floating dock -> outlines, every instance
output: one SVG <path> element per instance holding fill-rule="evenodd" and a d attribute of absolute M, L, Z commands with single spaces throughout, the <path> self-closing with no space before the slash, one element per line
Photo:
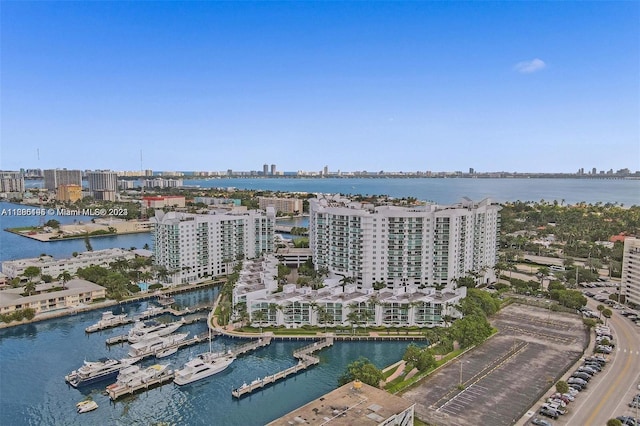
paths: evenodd
<path fill-rule="evenodd" d="M 112 401 L 114 401 L 123 396 L 133 394 L 139 391 L 146 390 L 155 387 L 160 386 L 173 380 L 175 374 L 172 370 L 170 372 L 159 377 L 151 379 L 144 383 L 140 383 L 135 385 L 112 389 L 107 388 L 107 393 Z"/>
<path fill-rule="evenodd" d="M 273 375 L 265 376 L 264 378 L 255 380 L 249 384 L 244 384 L 236 389 L 232 390 L 232 396 L 236 398 L 240 398 L 245 395 L 252 393 L 253 391 L 261 389 L 268 385 L 295 374 L 319 363 L 320 359 L 312 354 L 315 352 L 332 345 L 334 341 L 332 337 L 328 337 L 321 341 L 313 343 L 295 351 L 293 355 L 299 360 L 298 364 L 281 371 Z"/>

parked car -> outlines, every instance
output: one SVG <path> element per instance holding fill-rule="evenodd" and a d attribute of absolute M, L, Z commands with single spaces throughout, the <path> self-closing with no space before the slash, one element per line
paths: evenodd
<path fill-rule="evenodd" d="M 619 420 L 620 420 L 623 425 L 628 426 L 638 426 L 638 425 L 635 418 L 628 416 L 619 416 L 615 418 Z"/>
<path fill-rule="evenodd" d="M 596 374 L 596 373 L 600 371 L 588 366 L 582 365 L 584 366 L 579 367 L 577 371 L 580 372 L 584 372 L 592 376 Z"/>
<path fill-rule="evenodd" d="M 552 426 L 552 424 L 548 421 L 537 417 L 531 420 L 531 424 L 538 426 Z"/>
<path fill-rule="evenodd" d="M 603 365 L 599 363 L 595 362 L 586 361 L 583 365 L 584 367 L 589 368 L 596 371 L 597 372 L 601 372 L 602 370 Z"/>
<path fill-rule="evenodd" d="M 559 415 L 560 414 L 556 411 L 549 408 L 543 406 L 539 411 L 540 416 L 541 415 L 555 419 L 558 419 Z"/>
<path fill-rule="evenodd" d="M 571 377 L 574 377 L 579 378 L 586 381 L 587 382 L 589 382 L 591 378 L 591 375 L 588 374 L 583 372 L 574 372 Z"/>

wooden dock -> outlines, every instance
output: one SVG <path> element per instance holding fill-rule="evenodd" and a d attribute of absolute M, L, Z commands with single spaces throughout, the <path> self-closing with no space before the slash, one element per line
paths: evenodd
<path fill-rule="evenodd" d="M 128 385 L 121 387 L 115 388 L 111 388 L 107 387 L 106 391 L 112 401 L 114 401 L 121 397 L 126 395 L 130 395 L 143 390 L 147 390 L 154 387 L 160 386 L 173 380 L 175 373 L 171 370 L 166 374 L 164 374 L 159 377 L 151 379 L 146 382 L 133 385 Z"/>
<path fill-rule="evenodd" d="M 250 352 L 269 345 L 271 342 L 271 337 L 267 336 L 250 342 L 232 349 L 230 351 L 232 355 L 236 357 L 243 354 Z"/>
<path fill-rule="evenodd" d="M 232 390 L 232 396 L 238 398 L 251 393 L 273 383 L 304 370 L 311 366 L 318 364 L 321 360 L 316 356 L 313 353 L 329 346 L 333 345 L 333 337 L 328 337 L 321 341 L 313 343 L 295 351 L 293 355 L 299 360 L 298 364 L 276 373 L 272 375 L 266 376 L 264 378 L 255 380 L 249 384 L 244 384 L 236 389 Z"/>

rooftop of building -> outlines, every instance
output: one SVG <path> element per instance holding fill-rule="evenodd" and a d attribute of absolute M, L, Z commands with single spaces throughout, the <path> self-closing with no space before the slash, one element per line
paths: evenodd
<path fill-rule="evenodd" d="M 65 284 L 65 290 L 51 291 L 57 288 L 63 287 L 61 282 L 54 282 L 36 285 L 36 292 L 41 293 L 28 296 L 22 296 L 24 288 L 20 287 L 3 290 L 0 291 L 0 308 L 20 304 L 26 304 L 54 298 L 65 297 L 78 294 L 97 291 L 104 290 L 104 287 L 82 279 L 72 279 Z"/>
<path fill-rule="evenodd" d="M 410 408 L 414 403 L 369 385 L 358 382 L 351 382 L 279 418 L 268 424 L 269 426 L 286 425 L 346 425 L 378 425 L 390 418 Z"/>

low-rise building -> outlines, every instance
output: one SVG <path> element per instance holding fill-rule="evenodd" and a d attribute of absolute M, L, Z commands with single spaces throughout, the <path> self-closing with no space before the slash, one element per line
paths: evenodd
<path fill-rule="evenodd" d="M 142 198 L 142 203 L 144 207 L 149 208 L 154 208 L 177 207 L 185 207 L 186 204 L 184 196 L 176 196 L 169 195 L 165 196 L 150 196 Z"/>
<path fill-rule="evenodd" d="M 56 259 L 51 256 L 42 256 L 35 258 L 20 259 L 2 262 L 2 272 L 10 278 L 14 278 L 23 275 L 26 268 L 33 266 L 39 268 L 42 275 L 46 274 L 51 276 L 56 277 L 65 271 L 71 274 L 75 274 L 78 269 L 93 265 L 100 266 L 107 266 L 114 261 L 124 259 L 129 260 L 135 258 L 135 255 L 129 251 L 117 248 L 83 252 L 74 257 L 63 259 Z"/>
<path fill-rule="evenodd" d="M 271 422 L 267 426 L 316 425 L 338 426 L 367 425 L 375 426 L 384 425 L 410 426 L 414 424 L 415 410 L 415 403 L 389 393 L 385 391 L 358 381 L 353 381 Z"/>
<path fill-rule="evenodd" d="M 296 198 L 265 197 L 258 197 L 259 205 L 260 209 L 266 209 L 267 207 L 271 207 L 275 208 L 276 212 L 294 214 L 298 214 L 303 212 L 303 200 Z"/>
<path fill-rule="evenodd" d="M 277 271 L 278 259 L 273 256 L 268 256 L 245 262 L 233 292 L 233 304 L 246 304 L 250 322 L 257 325 L 282 326 L 289 328 L 297 328 L 305 325 L 334 327 L 339 326 L 408 326 L 431 327 L 447 325 L 447 317 L 458 317 L 462 315 L 454 308 L 466 295 L 466 287 L 454 289 L 448 288 L 441 291 L 431 287 L 420 287 L 413 285 L 392 289 L 384 288 L 380 290 L 369 289 L 360 289 L 343 277 L 331 276 L 323 280 L 321 288 L 299 287 L 294 284 L 286 284 L 281 287 L 277 280 Z"/>
<path fill-rule="evenodd" d="M 80 279 L 72 279 L 63 285 L 59 282 L 54 282 L 45 284 L 37 285 L 34 294 L 29 296 L 23 296 L 24 290 L 22 287 L 3 290 L 0 291 L 0 313 L 4 314 L 8 314 L 18 310 L 29 308 L 34 309 L 36 314 L 57 310 L 74 307 L 84 304 L 89 304 L 98 299 L 105 299 L 107 290 L 103 287 L 88 281 Z"/>

